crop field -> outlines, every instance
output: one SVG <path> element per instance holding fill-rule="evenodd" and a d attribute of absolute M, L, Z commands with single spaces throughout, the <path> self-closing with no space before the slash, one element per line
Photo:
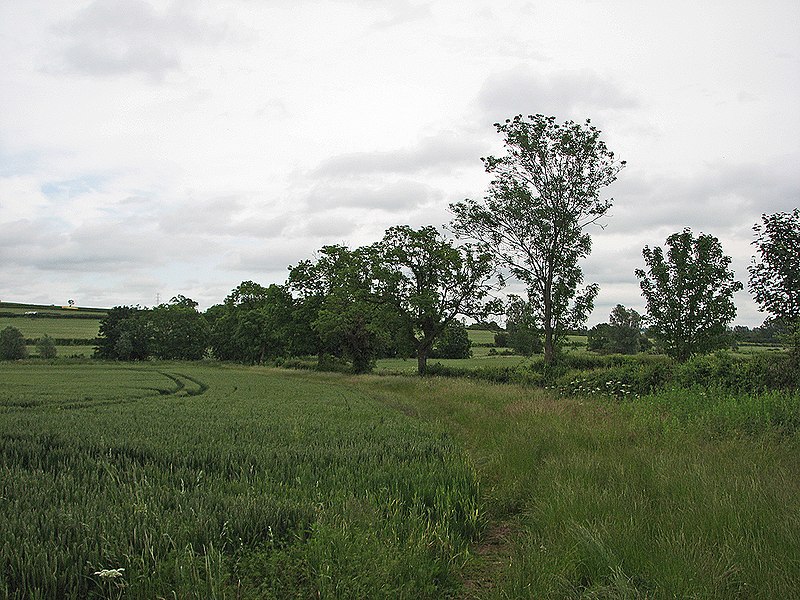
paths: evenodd
<path fill-rule="evenodd" d="M 106 597 L 163 598 L 412 597 L 439 598 L 456 587 L 455 570 L 479 530 L 478 487 L 474 471 L 451 437 L 342 385 L 289 372 L 189 364 L 132 366 L 94 363 L 41 365 L 20 363 L 0 365 L 0 581 L 0 597 L 25 599 Z"/>
<path fill-rule="evenodd" d="M 36 339 L 48 334 L 51 338 L 65 339 L 77 339 L 94 340 L 98 334 L 100 321 L 95 319 L 74 318 L 22 317 L 0 317 L 0 329 L 11 326 L 20 330 L 26 339 Z"/>
<path fill-rule="evenodd" d="M 797 393 L 734 394 L 695 389 L 670 389 L 627 402 L 601 396 L 563 396 L 553 390 L 448 378 L 352 376 L 201 363 L 39 363 L 34 361 L 0 364 L 0 570 L 0 598 L 792 598 L 800 585 L 800 398 Z"/>

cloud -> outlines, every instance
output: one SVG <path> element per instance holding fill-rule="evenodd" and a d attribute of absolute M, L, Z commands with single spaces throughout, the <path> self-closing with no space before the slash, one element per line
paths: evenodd
<path fill-rule="evenodd" d="M 589 70 L 566 70 L 547 75 L 522 66 L 490 75 L 485 81 L 478 95 L 478 104 L 489 120 L 499 121 L 518 114 L 526 115 L 540 113 L 583 121 L 586 115 L 608 110 L 634 109 L 640 105 L 636 96 L 623 90 L 610 79 L 604 78 Z"/>
<path fill-rule="evenodd" d="M 445 132 L 437 135 L 424 138 L 412 147 L 388 151 L 359 152 L 336 155 L 322 162 L 310 175 L 319 178 L 354 177 L 366 174 L 381 173 L 414 173 L 422 171 L 440 171 L 449 172 L 457 165 L 476 163 L 485 149 L 481 143 L 467 134 L 457 134 L 453 132 Z"/>
<path fill-rule="evenodd" d="M 391 27 L 426 18 L 431 17 L 431 3 L 414 3 L 407 0 L 401 0 L 386 4 L 387 9 L 391 14 L 384 19 L 380 20 L 375 23 L 375 27 L 382 28 Z M 367 6 L 374 6 L 371 2 L 365 3 Z"/>
<path fill-rule="evenodd" d="M 220 27 L 203 22 L 188 12 L 184 3 L 173 3 L 163 11 L 158 11 L 149 3 L 142 0 L 95 0 L 76 14 L 72 20 L 61 24 L 56 30 L 64 39 L 61 70 L 98 77 L 132 74 L 144 74 L 159 82 L 170 72 L 179 70 L 181 66 L 180 47 L 182 43 L 206 44 L 220 39 L 223 33 Z"/>
<path fill-rule="evenodd" d="M 718 161 L 704 166 L 700 173 L 680 175 L 632 176 L 625 170 L 613 187 L 615 205 L 610 212 L 611 216 L 607 221 L 613 230 L 639 231 L 657 228 L 671 232 L 678 231 L 685 227 L 714 234 L 715 231 L 741 228 L 743 223 L 756 222 L 761 214 L 790 209 L 800 203 L 800 177 L 796 171 L 775 165 L 764 166 L 755 163 L 733 164 Z"/>
<path fill-rule="evenodd" d="M 335 208 L 355 208 L 380 210 L 396 213 L 411 210 L 425 203 L 442 198 L 441 192 L 428 185 L 415 181 L 405 179 L 383 184 L 372 184 L 362 183 L 352 186 L 343 186 L 339 184 L 322 184 L 315 186 L 307 196 L 307 202 L 312 209 L 319 210 L 329 210 Z"/>

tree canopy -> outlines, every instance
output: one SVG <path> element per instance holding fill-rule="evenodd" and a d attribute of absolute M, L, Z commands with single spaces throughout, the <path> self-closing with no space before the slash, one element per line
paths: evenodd
<path fill-rule="evenodd" d="M 427 360 L 437 341 L 457 317 L 483 318 L 493 309 L 487 298 L 493 287 L 491 280 L 494 269 L 492 256 L 469 245 L 456 246 L 433 227 L 423 227 L 417 230 L 407 226 L 396 226 L 387 230 L 383 240 L 374 247 L 379 256 L 378 295 L 392 303 L 405 323 L 406 330 L 410 332 L 418 363 L 418 374 L 425 375 Z"/>
<path fill-rule="evenodd" d="M 795 332 L 795 351 L 798 347 L 800 323 L 800 209 L 795 208 L 792 212 L 780 212 L 769 215 L 762 215 L 763 223 L 756 224 L 753 228 L 757 238 L 752 242 L 756 247 L 758 255 L 753 257 L 749 272 L 749 288 L 761 310 L 770 314 L 772 318 Z"/>
<path fill-rule="evenodd" d="M 494 126 L 504 138 L 506 156 L 483 158 L 485 170 L 493 176 L 487 195 L 481 200 L 470 199 L 449 205 L 455 216 L 451 226 L 458 235 L 475 239 L 494 254 L 508 271 L 526 286 L 529 300 L 544 334 L 545 362 L 552 363 L 555 359 L 556 345 L 566 330 L 584 324 L 599 289 L 595 283 L 579 290 L 583 282 L 583 273 L 577 263 L 591 252 L 591 238 L 585 228 L 603 217 L 611 206 L 612 200 L 600 198 L 601 189 L 614 181 L 625 163 L 616 161 L 614 155 L 600 138 L 600 132 L 588 120 L 582 125 L 569 120 L 561 126 L 551 117 L 539 114 L 526 117 L 519 115 Z"/>
<path fill-rule="evenodd" d="M 703 353 L 726 346 L 728 342 L 727 327 L 736 314 L 733 294 L 743 288 L 742 284 L 734 279 L 734 274 L 729 268 L 731 258 L 723 254 L 722 245 L 716 237 L 701 233 L 696 239 L 689 228 L 667 237 L 667 256 L 660 247 L 644 247 L 643 254 L 648 271 L 636 269 L 642 292 L 646 300 L 650 327 L 664 352 L 680 360 L 685 360 L 694 354 Z"/>

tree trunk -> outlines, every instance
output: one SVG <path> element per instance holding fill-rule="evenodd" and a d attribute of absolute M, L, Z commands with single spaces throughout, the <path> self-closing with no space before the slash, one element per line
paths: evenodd
<path fill-rule="evenodd" d="M 417 354 L 418 367 L 418 376 L 424 376 L 426 372 L 427 368 L 427 364 L 428 352 L 426 351 L 423 352 L 421 346 Z"/>
<path fill-rule="evenodd" d="M 545 333 L 544 346 L 544 363 L 548 365 L 554 364 L 555 360 L 555 348 L 553 331 L 551 327 L 545 324 L 544 333 Z"/>

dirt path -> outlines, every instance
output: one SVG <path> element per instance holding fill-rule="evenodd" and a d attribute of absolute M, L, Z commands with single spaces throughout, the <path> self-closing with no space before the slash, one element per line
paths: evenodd
<path fill-rule="evenodd" d="M 475 556 L 467 570 L 464 580 L 464 586 L 462 594 L 458 597 L 462 600 L 476 600 L 484 597 L 495 585 L 511 562 L 514 547 L 513 538 L 516 531 L 511 522 L 503 522 L 489 527 L 474 550 Z"/>

